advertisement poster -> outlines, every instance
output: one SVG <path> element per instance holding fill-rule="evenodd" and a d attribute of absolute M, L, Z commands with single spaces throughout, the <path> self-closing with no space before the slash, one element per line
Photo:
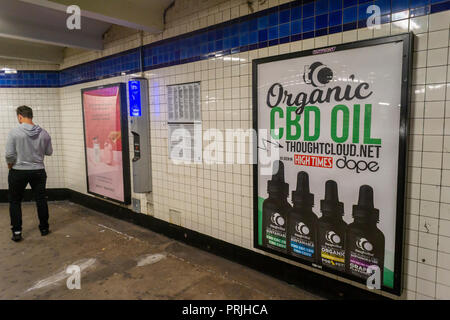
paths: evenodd
<path fill-rule="evenodd" d="M 123 203 L 127 202 L 127 184 L 126 182 L 128 178 L 124 169 L 124 163 L 129 166 L 127 161 L 124 161 L 125 150 L 123 141 L 127 141 L 123 135 L 122 99 L 123 89 L 120 84 L 82 90 L 83 111 L 84 123 L 85 150 L 87 171 L 88 192 L 100 196 Z"/>
<path fill-rule="evenodd" d="M 408 89 L 411 43 L 410 34 L 364 41 L 339 46 L 259 59 L 253 62 L 254 123 L 258 133 L 258 162 L 255 169 L 255 247 L 354 280 L 365 283 L 370 275 L 379 270 L 381 289 L 399 294 L 401 271 L 405 185 Z"/>

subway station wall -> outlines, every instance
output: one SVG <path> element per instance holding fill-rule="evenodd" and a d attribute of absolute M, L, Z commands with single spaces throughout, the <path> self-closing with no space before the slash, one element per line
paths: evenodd
<path fill-rule="evenodd" d="M 54 187 L 66 187 L 86 194 L 82 114 L 80 89 L 127 80 L 142 69 L 149 80 L 153 190 L 151 194 L 131 194 L 141 200 L 143 213 L 270 256 L 253 248 L 253 192 L 252 167 L 248 165 L 173 165 L 168 158 L 168 142 L 166 85 L 196 81 L 201 81 L 202 129 L 252 129 L 251 80 L 252 59 L 413 31 L 415 36 L 411 106 L 404 271 L 404 299 L 450 299 L 450 100 L 449 43 L 450 1 L 420 0 L 334 1 L 266 1 L 260 6 L 256 0 L 251 12 L 245 1 L 235 0 L 223 1 L 179 0 L 168 13 L 166 30 L 161 35 L 132 34 L 109 41 L 102 52 L 87 52 L 67 57 L 57 73 L 50 67 L 47 73 L 31 72 L 32 66 L 18 69 L 26 70 L 7 80 L 0 77 L 1 146 L 3 150 L 5 135 L 11 125 L 13 107 L 23 101 L 38 109 L 36 121 L 55 133 L 58 151 L 48 164 L 49 176 L 54 177 Z M 365 10 L 370 3 L 380 5 L 382 12 L 382 24 L 380 29 L 369 30 L 365 24 Z M 141 40 L 144 59 L 141 66 L 139 55 Z M 0 188 L 5 188 L 3 167 Z M 351 281 L 326 274 L 345 282 Z"/>
<path fill-rule="evenodd" d="M 9 130 L 18 125 L 15 111 L 18 106 L 23 105 L 29 105 L 33 107 L 35 122 L 45 128 L 52 137 L 54 152 L 54 156 L 45 158 L 45 163 L 48 173 L 48 179 L 47 183 L 49 188 L 60 188 L 64 183 L 64 172 L 62 164 L 63 155 L 61 138 L 59 88 L 47 87 L 29 87 L 25 88 L 17 86 L 13 88 L 7 88 L 4 86 L 0 85 L 0 142 L 2 161 L 4 161 L 5 144 Z M 46 75 L 49 73 L 57 74 L 59 66 L 55 64 L 41 63 L 35 63 L 23 61 L 17 61 L 5 59 L 0 59 L 0 66 L 20 70 L 29 70 L 38 75 Z M 0 165 L 0 189 L 8 189 L 8 182 L 7 178 L 8 172 L 6 165 Z"/>

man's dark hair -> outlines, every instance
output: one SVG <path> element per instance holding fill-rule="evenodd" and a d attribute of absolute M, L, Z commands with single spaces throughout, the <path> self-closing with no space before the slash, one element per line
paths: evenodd
<path fill-rule="evenodd" d="M 23 105 L 24 106 L 19 106 L 16 110 L 17 115 L 20 115 L 26 118 L 32 119 L 33 117 L 33 112 L 31 108 L 27 106 Z"/>

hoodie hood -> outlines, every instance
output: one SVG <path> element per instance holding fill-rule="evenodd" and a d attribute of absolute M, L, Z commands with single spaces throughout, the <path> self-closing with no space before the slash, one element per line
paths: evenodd
<path fill-rule="evenodd" d="M 23 123 L 19 126 L 19 127 L 21 131 L 25 132 L 29 137 L 37 137 L 40 133 L 43 130 L 38 125 L 34 125 Z"/>

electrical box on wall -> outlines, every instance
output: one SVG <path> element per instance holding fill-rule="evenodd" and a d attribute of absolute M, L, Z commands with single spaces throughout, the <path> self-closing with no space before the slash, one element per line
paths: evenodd
<path fill-rule="evenodd" d="M 144 193 L 152 191 L 151 160 L 150 139 L 149 97 L 148 90 L 148 80 L 144 78 L 133 78 L 128 81 L 128 101 L 130 116 L 130 128 L 133 138 L 133 156 L 132 160 L 133 190 L 136 193 Z"/>

